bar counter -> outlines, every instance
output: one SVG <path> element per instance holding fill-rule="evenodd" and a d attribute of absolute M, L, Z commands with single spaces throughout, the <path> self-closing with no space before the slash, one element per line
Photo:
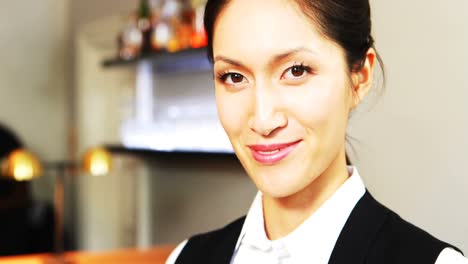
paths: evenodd
<path fill-rule="evenodd" d="M 104 252 L 69 252 L 65 253 L 62 260 L 51 254 L 45 254 L 29 255 L 6 257 L 0 257 L 0 264 L 81 264 L 104 264 L 108 263 L 115 264 L 163 264 L 171 252 L 175 247 L 175 245 L 161 245 L 146 249 L 122 249 Z"/>

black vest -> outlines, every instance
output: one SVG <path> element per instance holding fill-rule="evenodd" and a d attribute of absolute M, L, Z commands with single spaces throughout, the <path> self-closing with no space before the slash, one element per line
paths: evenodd
<path fill-rule="evenodd" d="M 378 202 L 366 191 L 365 195 L 361 198 L 352 211 L 339 236 L 329 260 L 329 264 L 355 264 L 359 263 L 376 264 L 434 264 L 441 251 L 448 246 L 460 251 L 456 248 L 435 238 L 426 232 L 405 221 L 396 214 Z M 202 263 L 207 264 L 229 264 L 245 219 L 245 216 L 220 229 L 191 237 L 177 259 L 176 264 Z"/>

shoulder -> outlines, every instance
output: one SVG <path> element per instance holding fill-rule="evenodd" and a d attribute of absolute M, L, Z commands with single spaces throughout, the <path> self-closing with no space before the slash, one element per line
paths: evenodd
<path fill-rule="evenodd" d="M 393 211 L 382 205 L 383 210 L 387 211 L 387 215 L 378 232 L 375 238 L 375 243 L 373 243 L 372 252 L 375 254 L 381 254 L 387 257 L 391 256 L 395 258 L 407 261 L 413 261 L 407 263 L 435 263 L 437 258 L 445 248 L 451 248 L 457 251 L 461 252 L 459 249 L 435 237 L 426 231 L 405 220 Z M 420 261 L 424 259 L 428 261 Z"/>
<path fill-rule="evenodd" d="M 219 229 L 208 232 L 195 235 L 181 243 L 177 247 L 171 254 L 166 264 L 179 263 L 199 263 L 196 261 L 204 261 L 209 251 L 211 257 L 226 257 L 235 250 L 234 248 L 245 220 L 245 216 L 238 219 Z"/>
<path fill-rule="evenodd" d="M 406 246 L 413 249 L 420 248 L 421 250 L 440 249 L 439 253 L 443 249 L 447 247 L 457 248 L 445 242 L 438 239 L 428 232 L 413 224 L 405 220 L 394 212 L 388 209 L 390 212 L 385 223 L 382 227 L 380 234 L 382 236 L 388 238 L 388 241 L 394 242 L 393 245 L 402 247 Z"/>
<path fill-rule="evenodd" d="M 456 249 L 456 248 L 436 238 L 427 232 L 403 219 L 397 214 L 374 199 L 367 190 L 365 194 L 359 201 L 354 208 L 341 232 L 331 256 L 331 263 L 343 263 L 347 260 L 352 259 L 351 263 L 360 263 L 365 260 L 368 263 L 379 263 L 383 264 L 396 263 L 419 263 L 424 264 L 429 263 L 434 264 L 442 251 L 447 247 Z"/>

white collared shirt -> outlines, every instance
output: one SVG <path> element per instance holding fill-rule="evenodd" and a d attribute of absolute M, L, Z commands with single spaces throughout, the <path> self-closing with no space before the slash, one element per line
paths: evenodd
<path fill-rule="evenodd" d="M 231 264 L 267 263 L 282 264 L 300 264 L 304 263 L 327 264 L 340 233 L 354 207 L 366 191 L 364 184 L 356 168 L 348 167 L 351 175 L 343 185 L 315 212 L 291 233 L 284 237 L 273 241 L 268 239 L 264 227 L 262 199 L 262 193 L 258 192 L 249 210 L 235 248 Z M 464 258 L 460 253 L 450 248 L 445 248 L 440 254 L 435 264 L 468 264 L 468 259 Z M 187 242 L 185 239 L 171 254 L 166 263 L 173 264 Z"/>

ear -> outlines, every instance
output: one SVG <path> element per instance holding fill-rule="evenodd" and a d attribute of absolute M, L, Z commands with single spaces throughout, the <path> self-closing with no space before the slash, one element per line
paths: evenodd
<path fill-rule="evenodd" d="M 353 72 L 351 78 L 352 82 L 352 99 L 353 97 L 351 108 L 352 109 L 356 108 L 362 101 L 372 87 L 373 79 L 374 66 L 376 57 L 377 57 L 376 52 L 372 47 L 367 52 L 363 67 L 359 71 Z"/>

